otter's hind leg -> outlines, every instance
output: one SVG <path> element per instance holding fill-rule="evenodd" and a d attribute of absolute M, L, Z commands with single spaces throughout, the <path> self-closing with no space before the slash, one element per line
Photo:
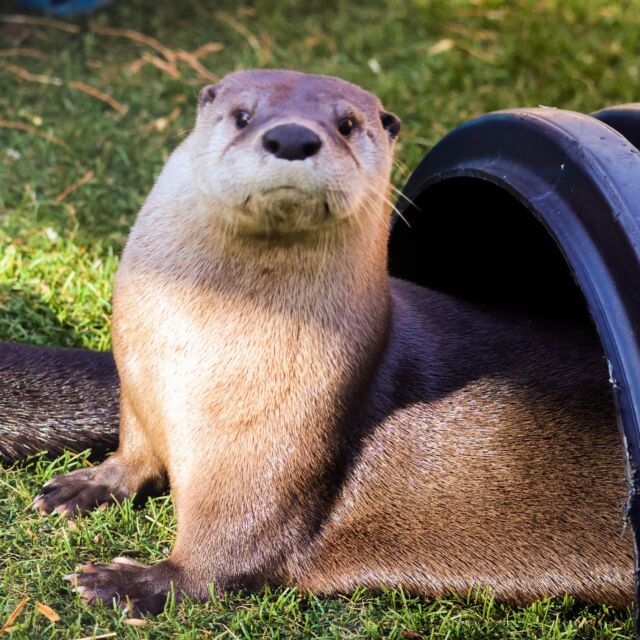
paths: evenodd
<path fill-rule="evenodd" d="M 130 497 L 137 493 L 151 494 L 160 492 L 166 484 L 164 470 L 137 419 L 123 397 L 121 401 L 120 436 L 120 444 L 115 454 L 97 466 L 73 471 L 56 477 L 46 483 L 34 500 L 33 507 L 42 514 L 58 513 L 68 516 L 85 512 L 99 506 Z"/>

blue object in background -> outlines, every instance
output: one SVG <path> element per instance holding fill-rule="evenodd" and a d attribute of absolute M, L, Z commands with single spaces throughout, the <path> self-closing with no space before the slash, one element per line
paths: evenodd
<path fill-rule="evenodd" d="M 36 10 L 52 16 L 69 17 L 80 14 L 90 14 L 99 8 L 111 2 L 113 0 L 19 0 L 19 4 L 30 10 Z"/>

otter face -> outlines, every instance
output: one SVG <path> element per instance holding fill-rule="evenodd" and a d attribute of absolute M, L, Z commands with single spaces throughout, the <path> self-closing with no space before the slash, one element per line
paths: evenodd
<path fill-rule="evenodd" d="M 281 234 L 329 227 L 369 209 L 379 210 L 378 199 L 386 197 L 394 142 L 400 128 L 400 121 L 395 115 L 385 112 L 377 98 L 359 87 L 335 78 L 276 70 L 235 72 L 216 85 L 207 87 L 201 91 L 198 117 L 190 143 L 191 164 L 198 188 L 215 213 L 223 217 L 228 226 L 240 233 Z"/>

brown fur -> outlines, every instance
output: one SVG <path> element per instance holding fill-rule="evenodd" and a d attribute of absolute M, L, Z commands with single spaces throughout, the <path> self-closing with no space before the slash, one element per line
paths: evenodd
<path fill-rule="evenodd" d="M 205 599 L 210 582 L 222 589 L 292 583 L 322 593 L 351 590 L 357 585 L 395 587 L 430 597 L 489 585 L 499 599 L 516 604 L 566 592 L 583 601 L 624 605 L 631 601 L 633 564 L 630 539 L 622 534 L 622 506 L 625 495 L 623 458 L 600 348 L 591 337 L 576 330 L 474 305 L 387 277 L 386 246 L 390 220 L 388 188 L 393 132 L 379 124 L 380 105 L 372 95 L 338 80 L 284 72 L 236 73 L 204 94 L 195 134 L 172 157 L 142 210 L 123 255 L 114 295 L 114 351 L 122 388 L 120 449 L 93 472 L 77 472 L 53 482 L 37 502 L 40 510 L 71 512 L 169 479 L 177 512 L 177 540 L 169 559 L 150 568 L 121 559 L 109 566 L 91 565 L 70 578 L 89 602 L 128 595 L 139 610 L 160 609 L 172 581 L 178 590 Z M 350 176 L 327 199 L 330 217 L 323 220 L 316 191 L 255 195 L 213 208 L 217 191 L 199 167 L 213 148 L 206 137 L 224 125 L 225 105 L 242 106 L 242 91 L 254 96 L 254 133 L 248 128 L 224 146 L 223 159 L 236 146 L 254 154 L 252 136 L 284 118 L 313 128 L 323 136 L 322 164 L 350 161 Z M 356 114 L 362 131 L 346 140 L 335 134 L 333 119 L 346 109 Z M 280 171 L 255 151 L 256 172 Z M 223 181 L 226 166 L 210 168 Z"/>

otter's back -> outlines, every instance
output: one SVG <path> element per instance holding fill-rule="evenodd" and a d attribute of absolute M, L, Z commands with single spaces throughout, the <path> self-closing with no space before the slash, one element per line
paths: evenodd
<path fill-rule="evenodd" d="M 401 584 L 418 593 L 434 596 L 489 584 L 499 598 L 521 604 L 550 593 L 566 591 L 584 601 L 626 604 L 632 595 L 632 550 L 629 536 L 623 537 L 624 464 L 604 361 L 595 337 L 583 330 L 477 306 L 396 279 L 392 287 L 393 305 L 389 342 L 359 420 L 350 458 L 332 511 L 315 552 L 324 577 L 311 584 L 321 590 L 352 589 L 358 582 L 373 586 Z"/>

